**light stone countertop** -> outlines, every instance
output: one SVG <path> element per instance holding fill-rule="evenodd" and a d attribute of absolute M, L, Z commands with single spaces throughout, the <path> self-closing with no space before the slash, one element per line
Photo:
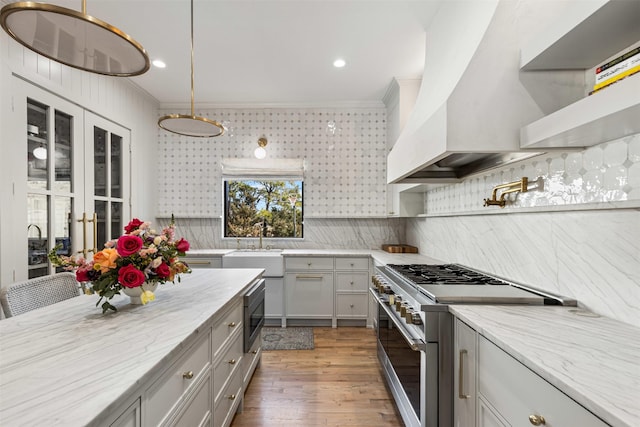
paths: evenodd
<path fill-rule="evenodd" d="M 168 367 L 167 362 L 191 344 L 198 330 L 209 326 L 210 319 L 231 300 L 239 297 L 262 273 L 263 269 L 201 269 L 181 276 L 181 283 L 161 285 L 156 291 L 156 300 L 144 306 L 130 304 L 127 296 L 115 296 L 111 301 L 118 309 L 117 313 L 102 314 L 101 308 L 95 306 L 99 298 L 95 295 L 77 297 L 14 317 L 0 321 L 0 426 L 26 425 L 35 426 L 83 426 L 105 421 L 115 408 L 134 396 L 136 389 Z"/>
<path fill-rule="evenodd" d="M 640 423 L 640 328 L 581 310 L 569 307 L 558 307 L 451 305 L 449 311 L 553 385 L 613 426 L 637 427 Z"/>
<path fill-rule="evenodd" d="M 218 256 L 222 256 L 235 251 L 232 249 L 190 249 L 184 257 L 197 257 Z"/>

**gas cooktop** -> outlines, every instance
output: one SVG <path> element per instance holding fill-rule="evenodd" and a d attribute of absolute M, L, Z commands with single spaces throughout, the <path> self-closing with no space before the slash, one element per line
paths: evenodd
<path fill-rule="evenodd" d="M 386 266 L 387 271 L 413 286 L 421 293 L 436 303 L 450 304 L 457 303 L 510 304 L 528 304 L 532 305 L 555 304 L 563 304 L 558 299 L 515 283 L 511 282 L 456 264 L 433 265 L 421 264 L 400 265 L 392 264 Z"/>

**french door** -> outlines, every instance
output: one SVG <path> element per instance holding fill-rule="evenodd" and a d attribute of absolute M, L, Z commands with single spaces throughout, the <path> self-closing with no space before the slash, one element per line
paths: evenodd
<path fill-rule="evenodd" d="M 90 258 L 94 252 L 101 249 L 106 241 L 120 234 L 129 215 L 130 136 L 129 131 L 49 92 L 45 91 L 16 78 L 17 93 L 14 97 L 14 111 L 18 123 L 26 123 L 27 134 L 17 140 L 27 141 L 19 151 L 23 166 L 17 175 L 24 177 L 24 186 L 16 179 L 16 200 L 20 201 L 23 195 L 25 203 L 14 211 L 17 224 L 24 222 L 26 243 L 25 258 L 18 256 L 14 275 L 16 280 L 37 277 L 55 272 L 46 255 L 55 246 L 59 246 L 59 253 L 65 255 L 78 254 Z M 15 125 L 21 129 L 15 133 L 24 135 L 24 125 Z M 22 208 L 26 215 L 19 215 Z"/>

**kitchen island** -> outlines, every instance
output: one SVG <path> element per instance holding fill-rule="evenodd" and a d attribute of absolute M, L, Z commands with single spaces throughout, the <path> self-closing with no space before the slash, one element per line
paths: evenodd
<path fill-rule="evenodd" d="M 210 394 L 219 389 L 208 384 L 214 379 L 210 371 L 218 350 L 216 340 L 225 331 L 219 332 L 218 323 L 226 320 L 228 308 L 232 304 L 241 314 L 243 293 L 263 274 L 261 269 L 219 269 L 213 270 L 194 270 L 192 274 L 182 275 L 181 283 L 161 285 L 156 291 L 156 300 L 144 306 L 131 305 L 127 296 L 116 296 L 111 301 L 119 311 L 102 315 L 102 309 L 94 306 L 99 298 L 95 295 L 78 297 L 20 315 L 0 322 L 0 425 L 58 425 L 62 426 L 109 425 L 116 420 L 119 414 L 132 408 L 133 415 L 145 426 L 162 411 L 173 411 L 176 418 L 188 410 L 166 399 L 159 407 L 151 407 L 155 396 L 166 396 L 164 382 L 169 367 L 189 369 L 189 362 L 198 365 L 190 354 L 202 354 L 201 372 L 189 373 L 197 387 L 187 388 L 185 399 L 200 396 L 199 390 L 208 388 Z M 234 335 L 242 336 L 240 324 L 234 324 Z M 169 374 L 168 385 L 174 379 Z M 183 378 L 190 380 L 186 371 Z"/>

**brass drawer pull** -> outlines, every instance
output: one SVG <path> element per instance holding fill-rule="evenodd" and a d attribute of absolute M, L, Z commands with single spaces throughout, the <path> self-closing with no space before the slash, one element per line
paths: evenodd
<path fill-rule="evenodd" d="M 546 425 L 546 421 L 544 417 L 541 415 L 530 415 L 529 418 L 530 423 L 535 426 Z"/>
<path fill-rule="evenodd" d="M 463 356 L 467 354 L 467 349 L 463 349 L 459 351 L 459 370 L 458 375 L 459 373 L 458 395 L 459 399 L 466 399 L 470 398 L 470 395 L 466 394 L 463 393 L 463 383 L 464 371 Z"/>
<path fill-rule="evenodd" d="M 234 322 L 232 322 L 227 325 L 230 327 L 235 327 L 236 325 L 236 323 Z"/>
<path fill-rule="evenodd" d="M 228 363 L 233 365 L 234 363 L 235 365 L 236 361 L 235 359 L 232 359 L 228 361 Z"/>
<path fill-rule="evenodd" d="M 193 378 L 194 376 L 194 375 L 193 371 L 187 371 L 189 372 L 184 372 L 182 376 L 183 376 L 184 379 L 189 379 L 189 380 Z"/>
<path fill-rule="evenodd" d="M 234 400 L 236 397 L 236 395 L 234 394 L 232 394 L 228 396 L 229 401 L 230 400 Z"/>
<path fill-rule="evenodd" d="M 253 350 L 252 353 L 252 354 L 256 354 L 259 352 L 257 350 Z"/>
<path fill-rule="evenodd" d="M 188 261 L 188 264 L 191 265 L 211 265 L 211 261 Z"/>

